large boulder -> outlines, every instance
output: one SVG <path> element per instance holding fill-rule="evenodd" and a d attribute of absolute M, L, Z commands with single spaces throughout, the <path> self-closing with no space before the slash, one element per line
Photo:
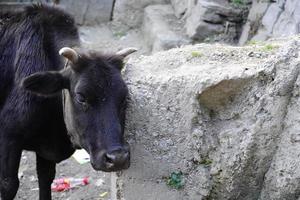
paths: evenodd
<path fill-rule="evenodd" d="M 189 0 L 183 0 L 185 1 L 179 0 L 171 0 L 171 3 L 174 9 L 176 17 L 180 18 L 187 12 L 189 3 Z"/>
<path fill-rule="evenodd" d="M 300 15 L 300 1 L 290 0 L 278 0 L 278 1 L 270 3 L 269 7 L 264 13 L 263 18 L 259 21 L 261 24 L 257 32 L 252 39 L 255 40 L 265 40 L 271 37 L 290 36 L 299 33 Z"/>
<path fill-rule="evenodd" d="M 62 7 L 67 11 L 72 14 L 75 18 L 76 23 L 80 24 L 81 25 L 96 25 L 101 23 L 110 21 L 112 16 L 113 8 L 113 1 L 111 0 L 84 0 L 86 1 L 78 0 L 60 0 L 59 2 Z"/>
<path fill-rule="evenodd" d="M 119 23 L 126 26 L 130 28 L 135 28 L 139 27 L 142 23 L 143 20 L 144 8 L 148 6 L 148 5 L 159 4 L 164 4 L 168 3 L 168 0 L 115 0 L 115 3 L 113 17 L 114 22 Z"/>
<path fill-rule="evenodd" d="M 299 112 L 299 70 L 300 62 L 299 58 L 300 42 L 298 37 L 287 41 L 273 41 L 269 44 L 259 44 L 242 47 L 231 47 L 218 44 L 214 45 L 202 44 L 157 53 L 151 56 L 129 60 L 124 73 L 129 88 L 130 98 L 127 117 L 126 134 L 131 145 L 132 157 L 131 168 L 113 177 L 113 198 L 134 200 L 183 199 L 195 200 L 214 199 L 222 200 L 229 199 L 252 200 L 260 199 L 265 200 L 283 199 L 296 200 L 299 196 L 300 159 Z M 175 177 L 181 172 L 183 177 Z M 178 189 L 182 183 L 184 188 Z"/>
<path fill-rule="evenodd" d="M 266 11 L 271 3 L 268 1 L 253 0 L 252 5 L 247 18 L 246 22 L 243 26 L 241 35 L 239 39 L 239 44 L 242 45 L 249 41 L 258 31 L 261 25 L 261 23 L 262 19 L 265 14 Z M 265 35 L 263 36 L 265 40 L 267 35 Z M 263 38 L 261 38 L 262 39 L 263 41 Z"/>
<path fill-rule="evenodd" d="M 143 35 L 146 43 L 150 50 L 153 52 L 171 49 L 172 48 L 181 46 L 189 43 L 189 40 L 185 36 L 182 30 L 184 29 L 182 21 L 177 19 L 174 14 L 174 10 L 173 10 L 172 6 L 167 4 L 168 5 L 151 5 L 145 8 L 144 14 L 143 27 L 142 25 Z"/>
<path fill-rule="evenodd" d="M 219 40 L 225 40 L 231 43 L 238 35 L 238 28 L 243 22 L 245 13 L 243 8 L 236 7 L 232 4 L 225 0 L 200 0 L 198 1 L 189 1 L 186 17 L 186 32 L 191 39 L 203 41 L 207 38 L 211 38 L 211 39 L 219 37 Z"/>

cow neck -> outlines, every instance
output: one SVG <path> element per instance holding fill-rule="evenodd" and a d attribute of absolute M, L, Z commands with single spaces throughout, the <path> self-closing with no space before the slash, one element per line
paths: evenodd
<path fill-rule="evenodd" d="M 81 149 L 82 148 L 79 142 L 79 138 L 75 138 L 77 137 L 75 136 L 79 137 L 80 134 L 78 133 L 76 129 L 72 130 L 72 132 L 69 132 L 68 128 L 67 127 L 66 116 L 65 109 L 66 101 L 67 89 L 64 89 L 62 92 L 62 99 L 63 111 L 63 115 L 65 123 L 67 130 L 67 132 L 70 138 L 72 144 L 74 148 L 79 149 Z M 65 64 L 63 69 L 65 70 L 68 66 L 69 64 L 69 60 L 67 60 Z"/>

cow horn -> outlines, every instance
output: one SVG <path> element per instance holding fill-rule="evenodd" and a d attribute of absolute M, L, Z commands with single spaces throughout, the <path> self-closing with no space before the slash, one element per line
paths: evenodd
<path fill-rule="evenodd" d="M 130 54 L 136 52 L 137 50 L 137 48 L 131 47 L 127 48 L 126 48 L 117 52 L 116 54 L 123 57 L 124 58 Z"/>
<path fill-rule="evenodd" d="M 68 47 L 64 47 L 60 49 L 59 54 L 63 56 L 73 63 L 76 63 L 78 60 L 79 56 L 77 52 L 73 49 Z"/>

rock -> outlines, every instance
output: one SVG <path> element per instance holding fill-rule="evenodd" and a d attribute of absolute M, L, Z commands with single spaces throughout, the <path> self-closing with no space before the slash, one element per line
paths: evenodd
<path fill-rule="evenodd" d="M 77 23 L 81 25 L 94 25 L 110 21 L 112 15 L 113 7 L 113 1 L 111 0 L 87 0 L 83 1 L 77 0 L 60 0 L 60 4 L 63 8 L 74 16 Z"/>
<path fill-rule="evenodd" d="M 125 25 L 130 28 L 136 28 L 140 26 L 141 25 L 143 20 L 144 8 L 148 6 L 148 5 L 159 4 L 164 4 L 168 3 L 168 0 L 120 0 L 116 0 L 114 10 L 113 17 L 113 21 L 117 23 Z"/>
<path fill-rule="evenodd" d="M 195 1 L 198 3 L 193 3 L 193 2 L 189 4 L 190 7 L 187 15 L 186 24 L 186 32 L 191 39 L 198 40 L 202 41 L 209 36 L 212 37 L 217 35 L 224 34 L 223 38 L 229 38 L 226 40 L 233 40 L 236 36 L 237 29 L 236 31 L 237 24 L 242 23 L 243 19 L 243 13 L 244 15 L 243 9 L 238 8 L 234 8 L 228 1 L 223 0 L 207 1 L 204 0 L 200 1 Z M 233 34 L 227 34 L 231 32 Z M 234 30 L 227 30 L 232 29 Z"/>
<path fill-rule="evenodd" d="M 119 198 L 134 200 L 143 199 L 151 200 L 158 199 L 214 199 L 218 200 L 233 199 L 243 199 L 247 200 L 262 199 L 266 200 L 277 199 L 297 200 L 300 172 L 299 168 L 300 154 L 299 135 L 299 59 L 300 41 L 296 36 L 289 41 L 273 41 L 268 47 L 275 46 L 266 50 L 266 44 L 260 44 L 242 47 L 233 47 L 221 45 L 199 44 L 157 53 L 151 56 L 128 60 L 124 74 L 129 89 L 130 99 L 127 112 L 126 135 L 131 147 L 131 167 L 115 176 L 116 182 L 113 189 Z M 181 171 L 183 173 L 184 187 L 179 190 L 173 189 L 167 184 L 170 174 Z M 254 55 L 260 53 L 259 57 L 254 56 L 249 57 L 250 52 Z"/>
<path fill-rule="evenodd" d="M 274 26 L 273 32 L 273 36 L 275 37 L 282 36 L 288 36 L 293 35 L 299 33 L 300 15 L 300 10 L 299 12 L 300 6 L 300 2 L 298 1 L 287 0 L 284 7 L 284 12 L 282 12 Z"/>
<path fill-rule="evenodd" d="M 183 0 L 171 0 L 171 3 L 174 9 L 176 17 L 179 18 L 180 18 L 184 15 L 188 8 L 188 1 L 190 0 L 181 1 Z"/>
<path fill-rule="evenodd" d="M 152 5 L 145 8 L 144 18 L 143 25 L 143 33 L 145 40 L 152 52 L 165 50 L 180 46 L 189 43 L 188 39 L 183 35 L 182 30 L 183 24 L 175 17 L 174 12 L 171 5 Z"/>
<path fill-rule="evenodd" d="M 213 24 L 202 21 L 195 20 L 196 21 L 198 21 L 198 23 L 196 29 L 193 26 L 195 25 L 194 20 L 193 20 L 191 18 L 188 23 L 187 21 L 187 33 L 190 37 L 190 38 L 194 40 L 198 40 L 202 41 L 209 37 L 213 37 L 212 36 L 221 34 L 225 32 L 225 26 L 224 26 L 221 24 Z M 194 25 L 190 25 L 190 23 L 192 24 Z"/>
<path fill-rule="evenodd" d="M 239 44 L 242 45 L 243 45 L 248 41 L 256 34 L 257 34 L 258 30 L 260 27 L 263 16 L 264 16 L 267 9 L 270 4 L 270 2 L 264 1 L 254 0 L 251 8 L 248 15 L 247 20 L 242 29 L 243 29 L 241 35 L 239 39 Z M 275 16 L 274 20 L 276 18 Z M 264 37 L 266 36 L 261 36 Z"/>
<path fill-rule="evenodd" d="M 253 40 L 265 40 L 271 37 L 272 35 L 273 28 L 275 24 L 283 10 L 283 8 L 282 8 L 276 4 L 272 3 L 268 8 L 261 21 L 261 26 L 258 31 L 256 35 L 254 35 Z"/>
<path fill-rule="evenodd" d="M 0 12 L 3 13 L 7 12 L 20 11 L 26 6 L 30 5 L 31 3 L 26 2 L 22 3 L 16 2 L 1 2 L 0 5 Z"/>
<path fill-rule="evenodd" d="M 257 32 L 252 39 L 255 40 L 265 40 L 271 37 L 275 37 L 290 36 L 299 33 L 300 15 L 300 2 L 292 0 L 279 0 L 275 2 L 272 2 L 266 11 L 261 21 L 261 24 Z"/>
<path fill-rule="evenodd" d="M 300 77 L 298 76 L 299 72 L 299 68 L 294 70 L 296 75 L 297 76 L 292 79 L 296 80 L 295 84 L 289 88 L 291 94 L 291 98 L 288 105 L 286 110 L 287 114 L 286 113 L 284 124 L 284 128 L 283 132 L 278 139 L 278 148 L 273 158 L 272 164 L 269 169 L 265 176 L 265 179 L 261 195 L 261 199 L 270 199 L 274 200 L 287 199 L 291 199 L 291 200 L 299 198 L 299 188 L 300 172 L 299 167 L 300 163 L 300 159 L 299 126 L 300 113 L 299 112 L 300 107 L 299 104 L 299 97 Z M 290 74 L 291 79 L 294 75 Z"/>

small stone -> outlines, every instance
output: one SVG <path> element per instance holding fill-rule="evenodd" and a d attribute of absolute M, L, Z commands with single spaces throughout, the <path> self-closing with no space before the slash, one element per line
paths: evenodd
<path fill-rule="evenodd" d="M 249 58 L 250 57 L 254 57 L 254 52 L 252 51 L 248 53 Z"/>

